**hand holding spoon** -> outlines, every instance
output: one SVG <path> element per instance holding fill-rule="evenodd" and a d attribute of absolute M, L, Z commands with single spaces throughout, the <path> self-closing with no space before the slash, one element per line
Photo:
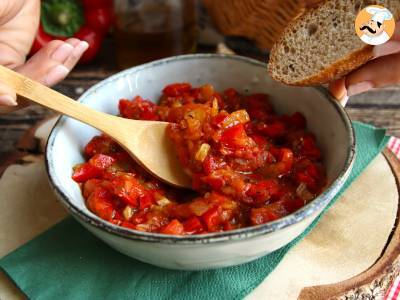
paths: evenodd
<path fill-rule="evenodd" d="M 37 82 L 30 79 L 7 68 L 0 66 L 0 80 L 14 89 L 18 95 L 41 105 L 94 127 L 108 135 L 121 145 L 132 157 L 137 162 L 150 173 L 166 183 L 179 187 L 190 187 L 190 178 L 186 175 L 181 167 L 171 142 L 166 134 L 167 122 L 134 120 L 118 117 L 94 110 Z"/>

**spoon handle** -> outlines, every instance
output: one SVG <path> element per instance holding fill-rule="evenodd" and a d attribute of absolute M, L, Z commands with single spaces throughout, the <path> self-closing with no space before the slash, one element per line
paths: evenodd
<path fill-rule="evenodd" d="M 117 117 L 94 110 L 58 92 L 39 83 L 7 68 L 0 65 L 0 80 L 15 90 L 16 94 L 31 101 L 68 116 L 92 126 L 110 135 L 110 122 L 114 122 Z"/>

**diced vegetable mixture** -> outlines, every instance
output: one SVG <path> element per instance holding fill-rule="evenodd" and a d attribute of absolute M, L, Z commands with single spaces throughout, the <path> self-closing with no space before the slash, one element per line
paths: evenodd
<path fill-rule="evenodd" d="M 165 86 L 158 105 L 137 95 L 133 100 L 120 99 L 119 110 L 122 117 L 134 119 L 169 121 L 168 135 L 176 146 L 176 150 L 182 166 L 191 177 L 193 191 L 181 190 L 166 185 L 145 172 L 119 145 L 106 135 L 95 136 L 83 150 L 88 162 L 75 166 L 72 178 L 80 184 L 88 208 L 99 217 L 117 225 L 141 231 L 180 235 L 202 234 L 236 229 L 270 222 L 296 211 L 321 193 L 326 183 L 325 171 L 321 159 L 321 152 L 317 145 L 314 135 L 307 130 L 304 116 L 297 112 L 292 115 L 276 115 L 265 94 L 240 95 L 233 87 L 219 94 L 210 83 L 197 88 L 187 83 L 178 83 Z"/>

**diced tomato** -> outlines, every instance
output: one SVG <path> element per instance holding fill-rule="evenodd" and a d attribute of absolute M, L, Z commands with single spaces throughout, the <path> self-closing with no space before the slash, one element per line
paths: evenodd
<path fill-rule="evenodd" d="M 250 196 L 252 198 L 257 202 L 264 202 L 268 200 L 279 192 L 279 184 L 277 180 L 273 179 L 268 179 L 270 180 L 264 180 L 259 182 L 255 184 L 251 184 L 251 185 L 250 189 L 246 192 L 246 195 Z"/>
<path fill-rule="evenodd" d="M 208 155 L 204 160 L 202 164 L 204 173 L 208 175 L 215 170 L 218 166 L 218 164 L 217 164 L 214 156 L 212 155 Z"/>
<path fill-rule="evenodd" d="M 171 84 L 166 86 L 163 90 L 163 94 L 167 96 L 174 97 L 181 95 L 186 92 L 189 92 L 191 89 L 191 85 L 188 83 L 177 83 L 175 84 Z"/>
<path fill-rule="evenodd" d="M 221 137 L 220 142 L 223 144 L 228 147 L 234 148 L 239 146 L 244 146 L 248 140 L 248 137 L 245 131 L 243 124 L 239 124 L 237 125 L 226 129 Z"/>
<path fill-rule="evenodd" d="M 283 202 L 283 204 L 286 210 L 290 213 L 296 211 L 305 205 L 305 201 L 299 197 L 295 197 L 294 199 L 288 199 Z"/>
<path fill-rule="evenodd" d="M 253 134 L 249 136 L 256 142 L 256 144 L 262 149 L 264 149 L 265 148 L 267 144 L 267 140 L 262 136 L 257 134 Z"/>
<path fill-rule="evenodd" d="M 284 123 L 277 121 L 276 122 L 268 124 L 263 124 L 259 126 L 258 125 L 258 130 L 262 133 L 269 137 L 274 138 L 280 137 L 284 135 L 286 132 L 286 127 Z"/>
<path fill-rule="evenodd" d="M 255 225 L 263 224 L 269 222 L 279 219 L 283 214 L 279 213 L 279 211 L 275 209 L 271 206 L 266 206 L 268 207 L 256 208 L 251 209 L 250 215 L 250 219 L 252 224 Z"/>
<path fill-rule="evenodd" d="M 93 193 L 96 188 L 100 186 L 101 187 L 109 191 L 111 191 L 114 189 L 113 188 L 110 182 L 106 180 L 100 179 L 89 179 L 89 180 L 83 183 L 83 187 L 82 188 L 84 197 L 87 198 Z"/>
<path fill-rule="evenodd" d="M 89 209 L 103 219 L 108 220 L 112 219 L 115 213 L 115 210 L 112 201 L 112 195 L 105 189 L 101 187 L 97 187 L 94 191 L 87 199 L 87 204 Z"/>
<path fill-rule="evenodd" d="M 166 234 L 177 235 L 182 235 L 184 232 L 184 227 L 181 222 L 180 222 L 176 219 L 173 220 L 162 228 L 160 229 L 160 233 Z"/>
<path fill-rule="evenodd" d="M 103 171 L 95 166 L 89 163 L 84 163 L 79 165 L 74 168 L 74 172 L 72 176 L 72 179 L 77 182 L 81 183 L 86 181 L 90 179 L 97 178 L 101 177 Z"/>
<path fill-rule="evenodd" d="M 225 119 L 229 117 L 229 114 L 224 111 L 222 111 L 212 118 L 211 124 L 217 127 L 222 127 L 222 125 Z"/>
<path fill-rule="evenodd" d="M 301 113 L 297 112 L 293 114 L 289 119 L 290 124 L 296 128 L 297 130 L 300 129 L 305 129 L 307 124 L 305 118 Z"/>
<path fill-rule="evenodd" d="M 137 229 L 137 227 L 133 224 L 129 222 L 125 221 L 122 221 L 121 224 L 121 226 L 126 228 L 133 229 Z"/>
<path fill-rule="evenodd" d="M 246 108 L 251 118 L 252 119 L 262 121 L 266 121 L 273 110 L 268 100 L 268 95 L 264 94 L 252 94 L 254 95 L 246 96 L 245 98 Z"/>
<path fill-rule="evenodd" d="M 90 164 L 98 168 L 103 170 L 107 168 L 113 164 L 116 160 L 116 159 L 110 156 L 102 154 L 97 154 L 93 156 L 89 161 Z"/>
<path fill-rule="evenodd" d="M 153 197 L 148 193 L 146 193 L 146 194 L 140 197 L 139 200 L 139 209 L 142 210 L 143 210 L 152 206 L 154 202 L 153 199 Z"/>
<path fill-rule="evenodd" d="M 219 177 L 208 176 L 203 179 L 203 181 L 209 185 L 213 190 L 218 191 L 225 185 L 225 181 L 223 178 Z"/>
<path fill-rule="evenodd" d="M 144 196 L 145 193 L 144 188 L 138 181 L 135 177 L 128 175 L 121 175 L 114 178 L 112 182 L 114 189 L 114 193 L 124 201 L 128 204 L 132 205 L 133 207 L 137 206 L 138 198 Z"/>
<path fill-rule="evenodd" d="M 194 234 L 203 232 L 204 230 L 203 226 L 199 218 L 197 217 L 192 217 L 184 222 L 183 224 L 185 233 L 188 234 Z"/>
<path fill-rule="evenodd" d="M 154 103 L 148 100 L 145 100 L 139 96 L 137 96 L 131 101 L 125 99 L 119 100 L 119 108 L 120 112 L 123 117 L 132 119 L 151 120 L 159 120 L 159 117 L 157 113 L 158 106 Z"/>
<path fill-rule="evenodd" d="M 92 139 L 86 146 L 84 150 L 85 155 L 90 158 L 96 154 L 110 154 L 122 151 L 122 148 L 115 142 L 109 137 L 104 135 L 100 135 L 102 136 L 97 136 Z"/>
<path fill-rule="evenodd" d="M 205 224 L 208 231 L 213 232 L 218 230 L 218 227 L 220 223 L 220 215 L 222 211 L 221 207 L 219 206 L 215 206 L 217 207 L 212 208 L 203 215 L 202 218 Z"/>

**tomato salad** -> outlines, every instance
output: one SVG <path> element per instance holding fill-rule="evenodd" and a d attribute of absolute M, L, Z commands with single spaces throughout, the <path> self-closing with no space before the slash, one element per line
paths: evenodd
<path fill-rule="evenodd" d="M 299 209 L 321 193 L 326 183 L 325 171 L 321 159 L 321 152 L 317 145 L 314 135 L 307 130 L 304 116 L 297 112 L 292 115 L 279 115 L 275 114 L 266 94 L 241 95 L 233 87 L 219 94 L 210 83 L 200 87 L 193 87 L 187 83 L 175 83 L 164 88 L 158 105 L 137 95 L 133 100 L 121 99 L 119 103 L 120 116 L 127 118 L 146 120 L 158 120 L 170 122 L 167 134 L 172 139 L 182 166 L 191 177 L 193 191 L 179 190 L 166 185 L 145 172 L 119 145 L 106 135 L 96 136 L 87 145 L 83 151 L 88 161 L 74 168 L 73 179 L 81 185 L 87 207 L 99 217 L 117 225 L 141 231 L 180 235 L 200 234 L 230 230 L 266 223 L 278 219 Z"/>

